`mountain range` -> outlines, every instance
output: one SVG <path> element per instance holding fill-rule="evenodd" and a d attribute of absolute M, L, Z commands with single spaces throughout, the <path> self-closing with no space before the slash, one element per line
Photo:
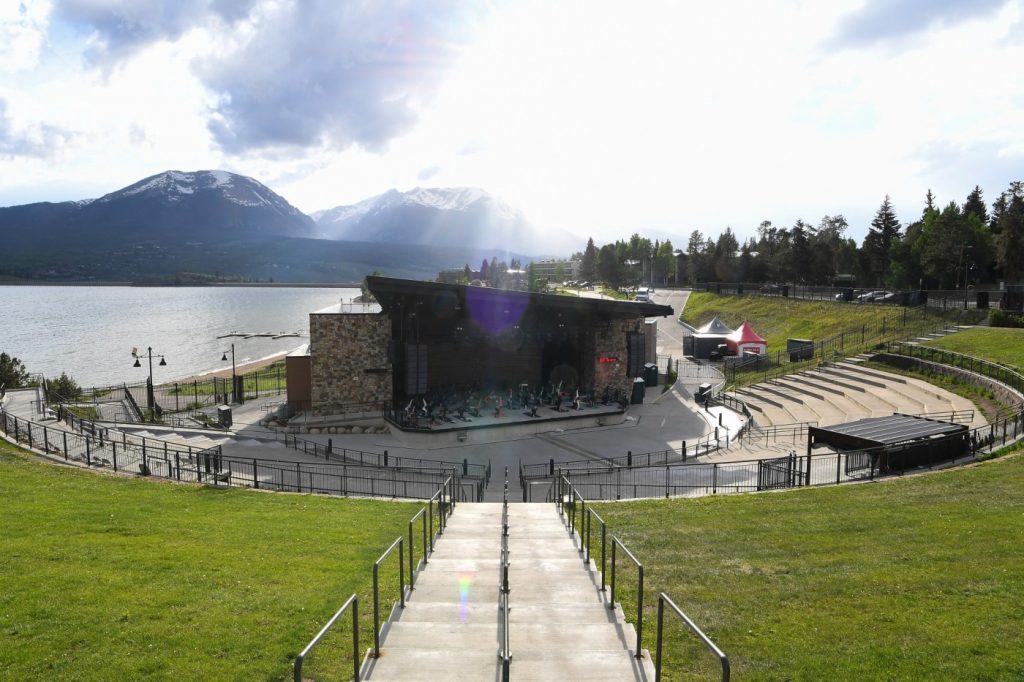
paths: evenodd
<path fill-rule="evenodd" d="M 352 205 L 340 206 L 308 216 L 270 189 L 252 178 L 218 170 L 187 172 L 165 171 L 96 199 L 0 207 L 0 236 L 6 248 L 0 263 L 0 278 L 75 280 L 157 280 L 182 272 L 201 272 L 224 277 L 281 281 L 357 281 L 373 270 L 400 277 L 433 278 L 441 269 L 479 263 L 484 258 L 532 260 L 537 254 L 566 253 L 580 247 L 568 233 L 545 236 L 528 223 L 522 213 L 477 188 L 417 188 L 408 192 L 390 191 Z"/>

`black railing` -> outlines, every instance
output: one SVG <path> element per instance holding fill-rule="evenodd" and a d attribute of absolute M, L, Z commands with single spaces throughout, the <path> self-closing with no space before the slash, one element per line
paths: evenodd
<path fill-rule="evenodd" d="M 478 499 L 478 483 L 473 483 L 469 497 L 454 471 L 411 470 L 395 468 L 384 470 L 353 465 L 286 462 L 254 458 L 234 458 L 223 455 L 219 445 L 206 449 L 171 444 L 166 441 L 131 436 L 76 417 L 71 420 L 82 432 L 66 431 L 24 420 L 0 410 L 0 428 L 17 441 L 45 454 L 92 468 L 102 468 L 181 481 L 292 492 L 309 492 L 334 495 L 419 499 L 436 498 L 438 486 L 445 483 L 445 503 L 459 495 L 469 499 Z"/>
<path fill-rule="evenodd" d="M 642 659 L 643 607 L 644 568 L 642 564 L 622 542 L 618 537 L 612 536 L 611 567 L 610 594 L 609 607 L 614 610 L 615 604 L 616 580 L 616 547 L 620 548 L 625 555 L 636 567 L 638 572 L 637 587 L 637 594 L 636 641 L 635 658 Z"/>
<path fill-rule="evenodd" d="M 351 607 L 352 620 L 353 642 L 352 656 L 353 660 L 353 678 L 356 682 L 360 680 L 358 613 L 358 599 L 356 594 L 352 594 L 344 604 L 329 620 L 319 632 L 296 657 L 293 669 L 293 682 L 304 682 L 302 671 L 304 660 L 312 650 L 328 632 L 345 612 Z"/>
<path fill-rule="evenodd" d="M 655 682 L 661 682 L 664 607 L 666 603 L 685 624 L 705 645 L 719 660 L 722 672 L 721 677 L 722 682 L 730 682 L 730 668 L 728 658 L 724 652 L 676 605 L 666 593 L 660 592 L 658 600 L 658 612 L 655 665 Z"/>
<path fill-rule="evenodd" d="M 509 627 L 510 597 L 509 572 L 509 550 L 508 546 L 509 528 L 508 505 L 508 469 L 506 465 L 503 495 L 500 559 L 501 565 L 501 582 L 499 600 L 499 606 L 502 613 L 502 643 L 499 655 L 502 667 L 502 682 L 508 682 L 510 678 L 511 651 Z"/>
<path fill-rule="evenodd" d="M 399 551 L 399 580 L 398 587 L 400 608 L 405 609 L 405 590 L 403 544 L 403 539 L 400 535 L 374 563 L 373 568 L 373 592 L 374 614 L 374 650 L 372 654 L 374 658 L 380 658 L 380 629 L 379 606 L 379 569 L 381 564 L 397 547 Z"/>
<path fill-rule="evenodd" d="M 606 525 L 566 476 L 560 474 L 555 485 L 556 509 L 564 518 L 571 531 L 578 535 L 581 547 L 581 553 L 585 553 L 585 561 L 589 566 L 589 556 L 591 544 L 591 520 L 595 518 L 600 522 L 602 548 L 601 575 L 601 591 L 605 590 L 605 555 Z M 608 604 L 610 609 L 615 610 L 616 568 L 617 548 L 621 550 L 637 568 L 638 577 L 635 658 L 642 659 L 644 569 L 642 564 L 617 536 L 612 536 L 611 589 Z M 662 598 L 666 599 L 687 625 L 709 645 L 723 663 L 724 680 L 728 682 L 728 658 L 663 592 L 659 594 L 659 613 L 656 634 L 657 654 L 655 666 L 656 678 L 660 680 L 661 656 L 663 633 Z"/>
<path fill-rule="evenodd" d="M 334 446 L 332 439 L 326 444 L 298 437 L 296 434 L 283 433 L 279 435 L 286 446 L 312 456 L 325 459 L 327 461 L 339 461 L 367 466 L 388 467 L 399 467 L 446 470 L 454 469 L 462 471 L 462 477 L 471 477 L 489 480 L 491 464 L 470 463 L 467 459 L 456 461 L 406 457 L 392 455 L 386 450 L 382 453 L 378 453 Z"/>
<path fill-rule="evenodd" d="M 919 344 L 898 342 L 887 344 L 885 348 L 886 353 L 920 359 L 954 367 L 985 376 L 996 381 L 1007 385 L 1020 392 L 1024 392 L 1024 375 L 1014 367 L 935 347 Z"/>

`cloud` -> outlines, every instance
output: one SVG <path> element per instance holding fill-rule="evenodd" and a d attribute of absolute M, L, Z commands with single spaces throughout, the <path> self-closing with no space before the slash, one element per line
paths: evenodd
<path fill-rule="evenodd" d="M 1024 180 L 1024 149 L 1013 150 L 1006 145 L 993 142 L 983 142 L 968 144 L 957 144 L 943 141 L 930 143 L 919 148 L 914 158 L 924 165 L 924 171 L 920 175 L 929 179 L 940 205 L 952 200 L 962 203 L 972 188 L 977 184 L 983 189 L 987 200 L 991 202 L 1014 181 Z"/>
<path fill-rule="evenodd" d="M 437 175 L 440 171 L 440 167 L 435 165 L 421 169 L 417 175 L 417 179 L 421 181 L 425 181 L 429 180 Z"/>
<path fill-rule="evenodd" d="M 38 123 L 21 130 L 15 130 L 11 120 L 7 115 L 7 105 L 5 100 L 0 97 L 0 156 L 9 158 L 18 157 L 52 158 L 74 138 L 74 133 L 58 127 L 43 123 Z"/>
<path fill-rule="evenodd" d="M 893 43 L 928 30 L 941 28 L 976 18 L 984 17 L 993 14 L 1003 6 L 1007 0 L 931 0 L 925 3 L 918 0 L 868 0 L 862 8 L 848 15 L 839 22 L 835 33 L 826 45 L 834 49 L 840 49 L 870 46 L 882 43 Z"/>
<path fill-rule="evenodd" d="M 292 156 L 314 147 L 344 149 L 355 144 L 376 152 L 415 125 L 421 106 L 433 98 L 487 7 L 485 0 L 466 2 L 455 0 L 152 0 L 114 4 L 107 0 L 57 0 L 55 17 L 92 31 L 86 58 L 90 65 L 108 70 L 158 41 L 176 41 L 195 28 L 208 29 L 217 48 L 194 62 L 193 71 L 217 98 L 209 113 L 208 127 L 218 145 L 228 153 L 239 155 L 254 151 Z"/>
<path fill-rule="evenodd" d="M 31 69 L 37 65 L 46 29 L 46 18 L 44 9 L 37 3 L 31 4 L 9 2 L 0 4 L 0 70 L 10 73 Z"/>
<path fill-rule="evenodd" d="M 219 145 L 230 154 L 275 147 L 303 148 L 321 146 L 343 149 L 355 143 L 378 152 L 387 142 L 409 130 L 417 120 L 417 105 L 430 100 L 452 66 L 478 12 L 469 5 L 445 0 L 342 2 L 335 0 L 313 0 L 279 7 L 263 16 L 246 44 L 228 57 L 209 60 L 198 69 L 202 80 L 220 96 L 209 127 Z"/>
<path fill-rule="evenodd" d="M 58 0 L 54 5 L 53 16 L 70 24 L 88 28 L 93 32 L 85 57 L 91 65 L 108 69 L 129 58 L 152 43 L 165 40 L 174 42 L 191 29 L 220 21 L 231 24 L 247 17 L 258 0 L 138 0 L 134 2 L 112 3 L 107 0 Z"/>

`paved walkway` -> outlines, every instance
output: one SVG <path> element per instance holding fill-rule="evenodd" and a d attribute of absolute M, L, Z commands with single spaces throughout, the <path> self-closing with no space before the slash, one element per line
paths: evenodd
<path fill-rule="evenodd" d="M 511 656 L 510 675 L 515 680 L 652 680 L 654 676 L 649 652 L 640 662 L 634 658 L 635 630 L 623 621 L 621 609 L 608 609 L 607 593 L 599 590 L 600 576 L 582 562 L 578 548 L 553 505 L 509 505 L 510 604 L 509 634 Z M 500 680 L 504 619 L 500 608 L 502 503 L 459 504 L 425 569 L 419 575 L 404 610 L 398 610 L 384 628 L 380 659 L 368 658 L 363 669 L 367 680 Z"/>

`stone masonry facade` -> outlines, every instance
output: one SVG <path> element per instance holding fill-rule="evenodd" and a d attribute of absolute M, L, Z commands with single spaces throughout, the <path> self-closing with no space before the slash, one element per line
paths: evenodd
<path fill-rule="evenodd" d="M 624 319 L 612 321 L 594 328 L 591 333 L 592 344 L 592 353 L 586 356 L 593 358 L 593 364 L 589 372 L 585 371 L 584 376 L 585 383 L 591 384 L 596 392 L 600 392 L 607 385 L 624 390 L 628 396 L 632 381 L 627 375 L 628 363 L 628 349 L 627 334 L 636 330 L 637 320 Z M 586 348 L 584 352 L 590 352 L 591 348 Z"/>
<path fill-rule="evenodd" d="M 390 403 L 392 399 L 392 367 L 387 354 L 391 331 L 391 321 L 386 314 L 348 313 L 310 314 L 311 395 L 313 415 L 337 414 L 355 403 Z"/>

